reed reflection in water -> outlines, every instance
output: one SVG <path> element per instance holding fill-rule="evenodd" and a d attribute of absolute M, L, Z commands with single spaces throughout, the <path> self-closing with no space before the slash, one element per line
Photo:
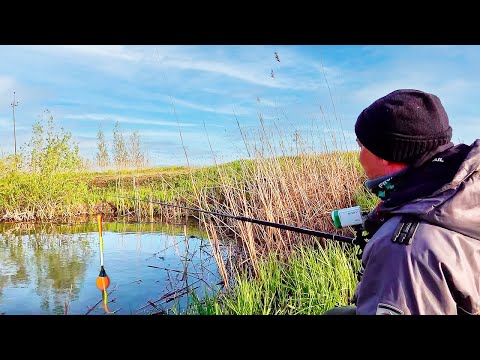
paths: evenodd
<path fill-rule="evenodd" d="M 106 314 L 101 302 L 101 293 L 94 284 L 99 272 L 99 236 L 94 222 L 84 224 L 64 225 L 0 224 L 0 314 L 56 314 L 95 315 Z M 187 289 L 193 289 L 201 298 L 206 290 L 218 289 L 221 281 L 216 262 L 212 256 L 206 235 L 194 227 L 175 226 L 155 223 L 147 224 L 132 224 L 116 222 L 104 222 L 103 232 L 105 269 L 112 282 L 108 290 L 109 310 L 119 315 L 167 313 L 173 308 L 184 310 L 188 302 Z"/>

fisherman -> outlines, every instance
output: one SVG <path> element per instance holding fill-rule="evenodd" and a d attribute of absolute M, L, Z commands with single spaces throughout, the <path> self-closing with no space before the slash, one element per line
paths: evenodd
<path fill-rule="evenodd" d="M 378 206 L 367 215 L 364 224 L 369 239 L 362 253 L 361 278 L 356 288 L 352 306 L 336 307 L 323 313 L 327 315 L 349 314 L 366 315 L 480 314 L 480 138 L 470 145 L 462 144 L 455 145 L 451 142 L 452 131 L 447 114 L 439 98 L 435 95 L 418 90 L 400 89 L 378 99 L 360 113 L 355 124 L 355 131 L 360 149 L 359 160 L 369 180 L 365 183 L 366 187 L 380 198 Z"/>

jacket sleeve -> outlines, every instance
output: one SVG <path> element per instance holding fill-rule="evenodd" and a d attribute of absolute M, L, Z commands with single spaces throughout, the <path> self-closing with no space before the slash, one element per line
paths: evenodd
<path fill-rule="evenodd" d="M 357 315 L 368 315 L 383 314 L 388 315 L 453 314 L 457 314 L 456 304 L 452 297 L 443 271 L 444 267 L 425 240 L 428 235 L 424 230 L 428 225 L 420 224 L 409 245 L 395 243 L 391 241 L 393 232 L 390 223 L 390 228 L 380 229 L 368 243 L 362 258 L 362 265 L 364 269 L 362 278 L 356 289 L 355 300 L 357 307 Z"/>

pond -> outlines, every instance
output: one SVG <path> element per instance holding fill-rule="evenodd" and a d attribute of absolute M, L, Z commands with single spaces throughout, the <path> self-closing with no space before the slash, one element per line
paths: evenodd
<path fill-rule="evenodd" d="M 103 222 L 104 266 L 111 283 L 107 290 L 108 310 L 115 315 L 181 313 L 191 300 L 186 294 L 188 289 L 193 289 L 200 299 L 206 292 L 219 291 L 222 281 L 206 235 L 197 227 L 190 225 L 175 226 L 156 223 L 111 222 Z M 0 224 L 0 314 L 11 315 L 31 314 L 40 315 L 107 315 L 102 302 L 102 292 L 95 286 L 100 269 L 100 255 L 98 227 L 95 220 L 80 224 L 63 225 L 43 224 Z"/>

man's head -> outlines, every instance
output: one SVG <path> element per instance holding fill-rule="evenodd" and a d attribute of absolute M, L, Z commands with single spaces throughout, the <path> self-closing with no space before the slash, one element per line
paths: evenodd
<path fill-rule="evenodd" d="M 361 145 L 360 161 L 370 179 L 388 174 L 402 169 L 414 162 L 424 154 L 450 142 L 452 135 L 452 129 L 449 124 L 449 120 L 444 108 L 437 96 L 417 90 L 409 89 L 400 89 L 392 92 L 374 102 L 360 113 L 355 124 L 355 131 L 360 147 Z"/>

